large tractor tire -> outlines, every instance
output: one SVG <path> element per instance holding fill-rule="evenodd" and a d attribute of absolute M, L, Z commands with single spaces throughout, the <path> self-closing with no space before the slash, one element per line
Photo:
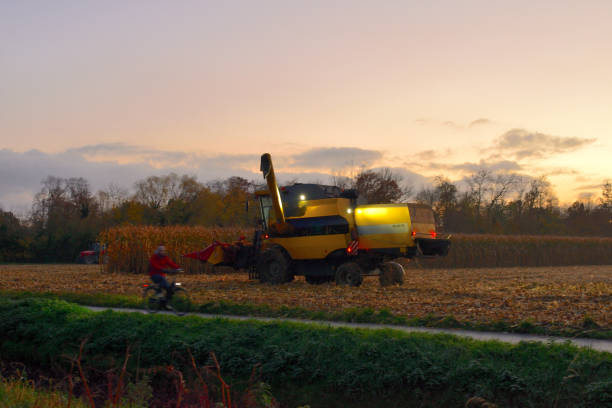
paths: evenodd
<path fill-rule="evenodd" d="M 395 262 L 385 262 L 379 266 L 380 271 L 379 280 L 381 286 L 400 285 L 404 284 L 404 268 L 399 263 Z"/>
<path fill-rule="evenodd" d="M 335 278 L 337 285 L 347 286 L 360 286 L 363 281 L 362 271 L 358 264 L 353 262 L 347 262 L 342 264 L 337 268 Z"/>
<path fill-rule="evenodd" d="M 293 275 L 289 269 L 290 261 L 281 249 L 276 247 L 265 250 L 260 256 L 256 266 L 260 282 L 264 283 L 279 284 L 293 281 Z"/>

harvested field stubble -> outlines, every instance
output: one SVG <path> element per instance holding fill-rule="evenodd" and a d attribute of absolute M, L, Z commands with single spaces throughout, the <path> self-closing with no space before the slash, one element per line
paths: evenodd
<path fill-rule="evenodd" d="M 388 309 L 395 314 L 408 317 L 449 316 L 464 322 L 486 323 L 502 320 L 512 324 L 529 321 L 537 325 L 552 325 L 564 327 L 581 327 L 587 319 L 604 328 L 612 329 L 612 266 L 574 266 L 566 267 L 464 269 L 429 269 L 407 268 L 404 286 L 380 287 L 377 278 L 366 278 L 360 287 L 341 287 L 334 284 L 310 285 L 300 277 L 291 283 L 274 286 L 248 280 L 246 273 L 185 275 L 179 277 L 191 294 L 194 301 L 200 303 L 225 301 L 240 304 L 268 305 L 274 308 L 293 307 L 317 311 L 337 312 L 354 308 Z M 141 284 L 148 281 L 147 276 L 130 274 L 105 273 L 96 266 L 70 265 L 2 265 L 0 269 L 0 290 L 13 291 L 100 293 L 140 296 Z"/>

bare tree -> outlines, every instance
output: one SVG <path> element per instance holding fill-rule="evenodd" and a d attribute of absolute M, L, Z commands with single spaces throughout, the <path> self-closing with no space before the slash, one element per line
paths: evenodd
<path fill-rule="evenodd" d="M 606 210 L 612 210 L 612 184 L 610 180 L 606 180 L 603 185 L 602 188 L 602 196 L 600 199 L 600 207 Z"/>
<path fill-rule="evenodd" d="M 160 209 L 164 207 L 168 204 L 169 200 L 178 198 L 180 194 L 180 181 L 178 177 L 175 173 L 163 176 L 152 176 L 136 182 L 135 187 L 136 191 L 134 196 L 135 200 L 154 209 Z"/>
<path fill-rule="evenodd" d="M 415 199 L 418 203 L 425 204 L 429 205 L 429 206 L 433 207 L 439 198 L 438 191 L 434 188 L 427 188 L 423 187 L 416 195 Z"/>
<path fill-rule="evenodd" d="M 84 178 L 81 177 L 77 178 L 70 178 L 64 181 L 68 194 L 68 198 L 79 213 L 80 218 L 86 218 L 89 214 L 95 204 L 88 182 Z"/>
<path fill-rule="evenodd" d="M 480 169 L 466 180 L 470 189 L 470 193 L 472 197 L 475 207 L 476 212 L 479 216 L 486 192 L 491 181 L 491 171 L 486 169 Z"/>
<path fill-rule="evenodd" d="M 488 190 L 489 195 L 488 200 L 488 207 L 489 209 L 498 204 L 504 204 L 506 197 L 515 187 L 519 181 L 519 177 L 515 174 L 506 174 L 500 173 L 490 178 L 490 186 Z"/>
<path fill-rule="evenodd" d="M 525 193 L 524 198 L 525 204 L 528 209 L 540 209 L 549 208 L 553 206 L 557 200 L 554 194 L 550 183 L 544 175 L 535 179 L 532 179 L 529 185 L 529 191 Z"/>
<path fill-rule="evenodd" d="M 66 197 L 66 191 L 63 179 L 55 176 L 49 176 L 42 181 L 42 190 L 36 194 L 34 200 L 32 207 L 32 221 L 38 224 L 41 228 L 45 226 L 50 216 L 50 214 L 60 208 L 65 207 Z"/>

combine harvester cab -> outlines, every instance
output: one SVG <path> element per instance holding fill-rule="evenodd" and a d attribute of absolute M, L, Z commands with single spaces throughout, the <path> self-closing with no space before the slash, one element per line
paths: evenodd
<path fill-rule="evenodd" d="M 296 184 L 279 189 L 275 177 L 270 154 L 264 154 L 261 158 L 261 169 L 269 190 L 256 192 L 260 211 L 260 226 L 250 243 L 221 244 L 217 243 L 192 257 L 215 264 L 231 265 L 236 268 L 248 268 L 250 277 L 267 283 L 278 284 L 292 281 L 295 275 L 304 275 L 307 282 L 315 284 L 333 281 L 340 285 L 360 286 L 365 276 L 379 276 L 381 285 L 402 284 L 404 279 L 404 268 L 393 259 L 402 258 L 445 256 L 449 252 L 450 240 L 438 237 L 432 207 L 419 204 L 385 204 L 357 205 L 357 194 L 352 190 L 343 191 L 337 187 L 315 184 Z"/>

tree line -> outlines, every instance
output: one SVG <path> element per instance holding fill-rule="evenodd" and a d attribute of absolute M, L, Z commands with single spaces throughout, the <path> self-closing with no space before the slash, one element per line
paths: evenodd
<path fill-rule="evenodd" d="M 171 174 L 161 176 L 152 176 L 135 182 L 132 192 L 114 185 L 94 193 L 87 180 L 80 178 L 61 178 L 50 176 L 42 181 L 42 187 L 33 200 L 31 212 L 25 219 L 19 219 L 13 213 L 0 210 L 0 262 L 73 262 L 80 252 L 95 242 L 99 233 L 106 228 L 123 224 L 156 225 L 255 226 L 257 218 L 257 207 L 246 205 L 256 190 L 265 189 L 265 185 L 237 177 L 206 183 L 199 182 L 195 176 Z M 574 235 L 579 236 L 612 236 L 612 186 L 609 181 L 602 184 L 601 196 L 595 200 L 577 201 L 566 209 L 561 209 L 550 183 L 544 178 L 527 179 L 514 174 L 498 174 L 482 169 L 465 179 L 463 188 L 443 177 L 437 177 L 432 187 L 423 188 L 416 192 L 402 183 L 402 178 L 389 169 L 375 170 L 362 170 L 353 177 L 333 177 L 333 184 L 341 188 L 356 189 L 362 202 L 377 203 L 415 201 L 432 205 L 442 231 L 466 233 Z"/>

